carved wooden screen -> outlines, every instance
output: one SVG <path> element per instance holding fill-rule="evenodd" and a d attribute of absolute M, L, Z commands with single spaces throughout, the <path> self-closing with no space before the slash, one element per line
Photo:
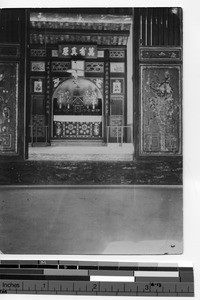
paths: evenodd
<path fill-rule="evenodd" d="M 49 143 L 53 139 L 85 138 L 97 139 L 106 141 L 107 126 L 111 127 L 110 136 L 113 142 L 117 141 L 116 128 L 126 124 L 124 114 L 126 103 L 126 49 L 132 21 L 132 15 L 124 17 L 117 17 L 118 21 L 112 22 L 106 22 L 95 14 L 89 16 L 90 23 L 87 16 L 85 22 L 74 22 L 77 16 L 74 14 L 72 19 L 68 20 L 68 9 L 59 14 L 51 11 L 39 11 L 34 9 L 30 11 L 29 34 L 29 38 L 28 43 L 30 48 L 28 60 L 31 64 L 28 67 L 28 82 L 30 82 L 30 86 L 28 98 L 31 98 L 32 103 L 30 115 L 30 124 L 33 129 L 33 138 L 35 139 L 35 127 L 41 128 L 48 127 L 48 139 Z M 92 104 L 87 107 L 86 103 L 81 97 L 76 99 L 70 98 L 69 102 L 67 106 L 57 103 L 66 101 L 66 91 L 62 92 L 53 99 L 55 90 L 67 80 L 71 78 L 70 70 L 73 69 L 73 61 L 80 61 L 84 60 L 83 74 L 78 76 L 94 83 L 96 87 L 103 94 L 93 108 Z M 45 137 L 42 138 L 42 130 L 40 130 L 41 135 L 38 137 L 38 141 L 44 141 Z M 75 108 L 80 110 L 79 114 L 88 116 L 81 117 L 77 117 L 79 111 L 74 111 Z M 44 22 L 40 20 L 41 12 L 44 17 Z M 34 106 L 37 101 L 38 109 L 34 111 Z M 81 137 L 79 126 L 84 134 Z M 80 104 L 73 105 L 77 100 Z M 92 23 L 90 19 L 94 17 L 94 22 Z M 72 115 L 74 115 L 74 122 L 72 122 Z M 42 100 L 39 106 L 39 97 Z M 90 122 L 89 117 L 94 121 Z M 33 86 L 38 86 L 37 90 Z M 109 18 L 108 14 L 105 18 Z M 101 110 L 99 114 L 97 110 Z M 99 115 L 98 119 L 95 115 Z"/>
<path fill-rule="evenodd" d="M 179 8 L 141 8 L 135 10 L 135 28 L 136 32 L 135 37 L 135 59 L 136 63 L 135 74 L 135 110 L 136 114 L 135 123 L 135 135 L 136 151 L 138 155 L 145 156 L 178 156 L 182 154 L 182 10 Z"/>
<path fill-rule="evenodd" d="M 19 67 L 17 63 L 13 63 L 7 62 L 4 63 L 0 62 L 0 153 L 3 154 L 16 154 L 18 150 L 18 145 L 17 141 L 18 137 L 18 78 L 18 73 Z"/>
<path fill-rule="evenodd" d="M 170 154 L 175 155 L 181 153 L 181 87 L 180 83 L 181 77 L 180 72 L 180 65 L 157 65 L 140 65 L 141 73 L 141 79 L 140 114 L 141 121 L 140 136 L 140 153 L 144 155 L 161 155 L 159 154 L 168 155 Z"/>
<path fill-rule="evenodd" d="M 23 83 L 24 77 L 24 41 L 25 37 L 24 33 L 25 15 L 25 11 L 21 9 L 1 9 L 0 12 L 0 154 L 1 158 L 6 156 L 24 157 L 24 93 L 23 89 L 24 85 Z"/>

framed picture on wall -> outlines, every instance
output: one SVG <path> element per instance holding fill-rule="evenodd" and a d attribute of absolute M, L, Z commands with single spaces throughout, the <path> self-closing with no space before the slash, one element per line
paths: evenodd
<path fill-rule="evenodd" d="M 124 92 L 124 78 L 111 78 L 111 93 L 114 94 L 123 94 Z"/>
<path fill-rule="evenodd" d="M 44 77 L 31 77 L 31 93 L 38 94 L 43 94 L 44 92 Z"/>

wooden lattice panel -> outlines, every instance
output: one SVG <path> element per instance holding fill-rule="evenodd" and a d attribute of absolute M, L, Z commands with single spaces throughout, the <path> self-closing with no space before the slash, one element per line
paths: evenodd
<path fill-rule="evenodd" d="M 92 73 L 103 73 L 104 71 L 104 63 L 102 62 L 86 62 L 85 71 L 85 72 Z"/>
<path fill-rule="evenodd" d="M 111 50 L 109 53 L 110 58 L 123 58 L 124 60 L 125 56 L 125 51 L 121 50 Z"/>
<path fill-rule="evenodd" d="M 59 61 L 54 61 L 56 62 L 52 62 L 51 69 L 52 72 L 66 72 L 70 67 L 70 62 L 65 62 L 61 61 L 63 62 Z"/>
<path fill-rule="evenodd" d="M 46 49 L 31 49 L 30 52 L 30 56 L 35 57 L 45 57 L 46 55 Z"/>
<path fill-rule="evenodd" d="M 73 138 L 78 139 L 97 138 L 101 138 L 102 136 L 102 122 L 64 122 L 54 121 L 54 138 Z"/>

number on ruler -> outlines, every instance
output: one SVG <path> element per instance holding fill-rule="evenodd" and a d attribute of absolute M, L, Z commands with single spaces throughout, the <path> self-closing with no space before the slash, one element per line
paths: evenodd
<path fill-rule="evenodd" d="M 97 284 L 93 284 L 92 291 L 96 290 L 97 288 Z"/>
<path fill-rule="evenodd" d="M 147 283 L 145 286 L 145 291 L 150 291 L 150 287 Z"/>

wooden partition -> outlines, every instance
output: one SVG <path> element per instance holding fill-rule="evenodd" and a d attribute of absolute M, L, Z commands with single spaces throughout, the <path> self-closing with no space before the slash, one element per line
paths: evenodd
<path fill-rule="evenodd" d="M 182 150 L 182 8 L 128 8 L 126 9 L 101 9 L 102 14 L 108 18 L 113 14 L 112 22 L 99 21 L 100 15 L 93 10 L 89 11 L 91 20 L 80 23 L 74 20 L 65 22 L 65 14 L 76 15 L 77 11 L 87 16 L 88 12 L 74 9 L 59 10 L 47 9 L 4 9 L 0 10 L 0 157 L 27 158 L 28 146 L 31 136 L 50 143 L 52 138 L 58 138 L 59 134 L 54 132 L 54 103 L 53 96 L 57 87 L 72 77 L 68 70 L 73 69 L 72 62 L 84 60 L 83 77 L 96 85 L 102 95 L 100 107 L 96 103 L 95 109 L 91 106 L 89 110 L 102 110 L 100 125 L 101 129 L 96 137 L 105 141 L 108 127 L 110 141 L 116 142 L 117 138 L 116 126 L 127 126 L 127 101 L 133 101 L 134 141 L 135 153 L 137 157 L 167 156 L 171 157 L 181 156 Z M 130 86 L 131 79 L 127 77 L 127 47 L 127 43 L 130 32 L 133 32 L 133 100 L 127 98 L 127 90 Z M 89 51 L 87 56 L 80 52 L 83 48 Z M 91 49 L 95 47 L 96 51 L 96 56 L 88 55 L 93 53 Z M 65 49 L 68 47 L 72 55 L 66 55 Z M 79 47 L 80 54 L 76 56 L 75 47 Z M 63 120 L 62 127 L 68 128 L 68 124 Z M 50 17 L 44 23 L 43 14 Z M 59 49 L 65 51 L 59 54 Z M 58 22 L 58 14 L 61 17 Z M 79 102 L 84 100 L 80 97 Z M 122 17 L 127 14 L 127 18 Z"/>
<path fill-rule="evenodd" d="M 25 10 L 19 9 L 2 9 L 0 12 L 0 159 L 10 158 L 15 159 L 24 158 L 25 152 L 25 142 L 24 119 L 24 107 L 25 103 L 24 98 L 24 92 L 25 84 L 24 86 L 25 62 L 25 27 L 26 25 Z"/>
<path fill-rule="evenodd" d="M 137 8 L 134 14 L 134 43 L 135 49 L 134 66 L 135 77 L 134 75 L 135 95 L 134 111 L 135 121 L 134 132 L 136 155 L 148 157 L 157 156 L 180 156 L 182 153 L 182 12 L 181 8 Z"/>
<path fill-rule="evenodd" d="M 70 10 L 66 9 L 61 11 L 33 9 L 29 11 L 28 59 L 27 82 L 27 102 L 30 106 L 29 123 L 32 129 L 32 140 L 42 142 L 46 141 L 49 145 L 53 140 L 82 139 L 97 140 L 116 142 L 119 127 L 126 125 L 126 97 L 127 93 L 126 74 L 127 69 L 126 62 L 127 43 L 132 23 L 132 15 L 125 16 L 121 15 L 100 15 L 96 13 L 89 15 L 84 11 L 80 22 L 76 13 L 70 14 Z M 72 75 L 76 67 L 78 77 L 76 85 Z M 82 13 L 80 9 L 75 12 Z M 91 98 L 96 95 L 96 99 Z"/>

